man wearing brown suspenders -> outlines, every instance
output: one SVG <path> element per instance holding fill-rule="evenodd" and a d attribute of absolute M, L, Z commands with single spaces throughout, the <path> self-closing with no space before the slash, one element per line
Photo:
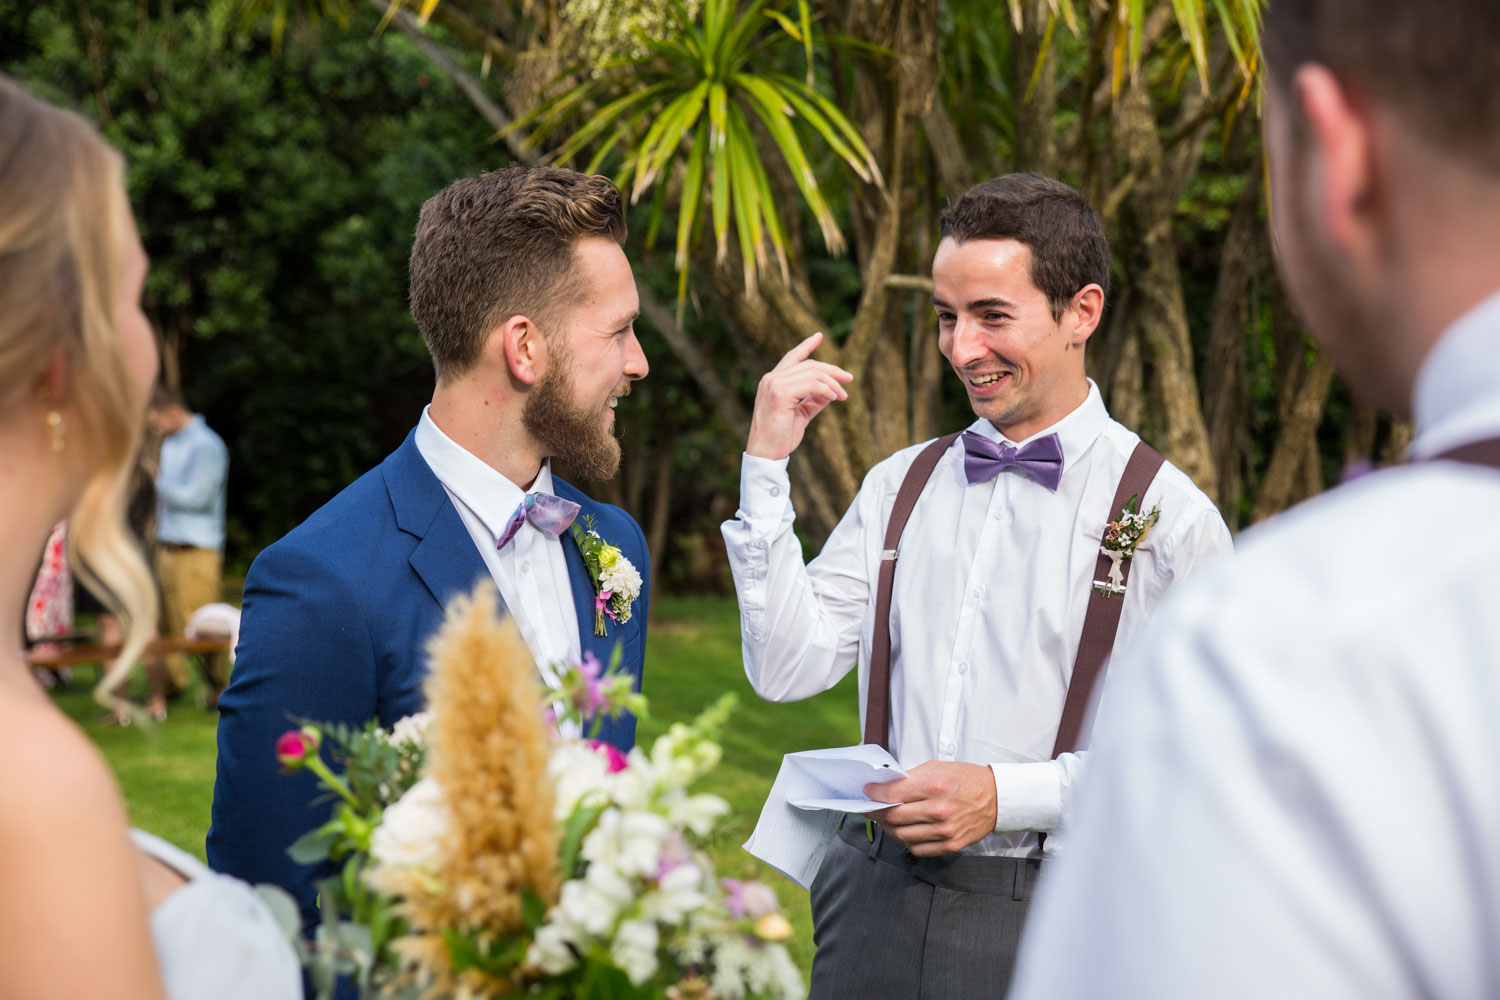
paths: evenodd
<path fill-rule="evenodd" d="M 978 419 L 966 431 L 903 450 L 874 467 L 818 557 L 805 566 L 794 528 L 786 461 L 815 415 L 845 394 L 848 373 L 811 358 L 818 335 L 791 351 L 760 384 L 743 468 L 740 512 L 723 526 L 739 599 L 746 671 L 758 694 L 770 700 L 796 700 L 824 691 L 858 667 L 866 742 L 884 744 L 911 776 L 870 792 L 895 806 L 875 813 L 879 826 L 851 816 L 830 845 L 811 890 L 817 950 L 811 982 L 814 1000 L 926 997 L 947 1000 L 1000 996 L 1006 987 L 1029 896 L 1084 759 L 1086 707 L 1113 646 L 1137 631 L 1164 592 L 1230 543 L 1225 523 L 1204 493 L 1108 414 L 1085 370 L 1084 347 L 1100 321 L 1109 275 L 1109 250 L 1099 217 L 1079 194 L 1060 182 L 1031 174 L 1004 176 L 967 191 L 944 215 L 933 271 L 939 347 L 962 383 Z"/>
<path fill-rule="evenodd" d="M 1069 855 L 1050 875 L 1032 918 L 1014 996 L 1023 1000 L 1245 998 L 1372 1000 L 1500 998 L 1500 615 L 1495 594 L 1500 553 L 1500 108 L 1500 5 L 1493 0 L 1272 0 L 1264 16 L 1265 128 L 1277 253 L 1287 289 L 1319 345 L 1365 402 L 1413 419 L 1416 431 L 1406 462 L 1346 484 L 1247 534 L 1233 564 L 1205 573 L 1163 607 L 1140 642 L 1116 663 L 1100 710 L 1095 767 L 1070 816 Z"/>

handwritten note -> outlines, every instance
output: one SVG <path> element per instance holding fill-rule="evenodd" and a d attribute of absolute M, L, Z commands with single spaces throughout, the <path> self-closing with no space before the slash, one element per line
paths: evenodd
<path fill-rule="evenodd" d="M 844 813 L 866 813 L 892 805 L 869 799 L 862 790 L 867 783 L 887 783 L 907 776 L 886 750 L 872 743 L 857 746 L 804 751 L 786 755 L 752 835 L 743 847 L 804 888 L 809 888 Z"/>

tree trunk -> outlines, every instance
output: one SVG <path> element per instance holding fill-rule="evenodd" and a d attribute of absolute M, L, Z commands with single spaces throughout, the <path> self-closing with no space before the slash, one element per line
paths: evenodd
<path fill-rule="evenodd" d="M 1252 279 L 1262 270 L 1264 235 L 1258 217 L 1261 187 L 1253 178 L 1247 180 L 1245 191 L 1233 210 L 1225 235 L 1212 309 L 1210 331 L 1204 357 L 1203 399 L 1210 448 L 1214 457 L 1218 482 L 1217 504 L 1227 514 L 1236 509 L 1248 453 L 1250 412 L 1246 367 L 1246 331 L 1249 324 Z"/>
<path fill-rule="evenodd" d="M 1315 435 L 1320 423 L 1334 374 L 1332 363 L 1320 353 L 1310 369 L 1305 372 L 1293 397 L 1266 470 L 1252 515 L 1252 524 L 1283 510 L 1291 503 L 1307 461 L 1310 447 L 1315 457 L 1317 453 Z"/>
<path fill-rule="evenodd" d="M 1133 325 L 1139 333 L 1143 356 L 1152 371 L 1154 397 L 1161 407 L 1163 453 L 1211 497 L 1217 495 L 1217 476 L 1198 391 L 1172 220 L 1178 197 L 1178 179 L 1164 169 L 1144 178 L 1122 206 L 1120 220 L 1133 265 L 1127 268 L 1136 297 Z M 1127 88 L 1115 118 L 1116 146 L 1127 162 L 1138 163 L 1160 156 L 1161 146 L 1149 98 L 1139 80 Z"/>
<path fill-rule="evenodd" d="M 1057 94 L 1055 47 L 1047 43 L 1050 28 L 1055 42 L 1055 20 L 1048 0 L 1022 0 L 1023 16 L 1021 29 L 1013 38 L 1014 77 L 1012 87 L 1016 118 L 1016 170 L 1033 171 L 1052 176 L 1057 173 L 1058 145 L 1055 122 Z M 1036 87 L 1028 94 L 1031 82 L 1044 55 Z M 1000 4 L 995 16 L 1003 16 Z"/>

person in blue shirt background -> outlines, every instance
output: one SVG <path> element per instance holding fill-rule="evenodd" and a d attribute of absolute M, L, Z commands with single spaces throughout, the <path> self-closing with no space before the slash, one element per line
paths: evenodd
<path fill-rule="evenodd" d="M 153 392 L 146 414 L 149 429 L 163 441 L 154 477 L 157 500 L 157 518 L 154 564 L 162 599 L 160 628 L 163 635 L 180 635 L 195 609 L 221 600 L 224 533 L 229 456 L 223 440 L 187 407 L 180 390 L 160 383 Z M 189 679 L 185 656 L 174 653 L 152 668 L 152 700 L 148 710 L 156 719 L 165 719 L 165 701 L 183 692 Z M 216 653 L 206 659 L 210 709 L 216 707 L 218 695 L 227 683 L 227 656 Z"/>

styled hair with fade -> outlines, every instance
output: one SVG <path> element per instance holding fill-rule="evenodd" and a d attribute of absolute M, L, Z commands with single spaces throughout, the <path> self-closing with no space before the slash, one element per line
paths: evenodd
<path fill-rule="evenodd" d="M 580 239 L 599 236 L 623 244 L 627 232 L 623 201 L 617 186 L 607 178 L 561 168 L 516 166 L 455 182 L 423 203 L 410 259 L 410 310 L 428 346 L 439 383 L 462 375 L 476 364 L 488 332 L 514 315 L 524 315 L 543 325 L 583 293 L 585 285 L 575 265 L 575 246 Z"/>
<path fill-rule="evenodd" d="M 1496 54 L 1500 52 L 1500 2 L 1493 0 L 1318 0 L 1271 0 L 1263 16 L 1262 45 L 1271 82 L 1285 94 L 1297 69 L 1310 62 L 1324 65 L 1337 76 L 1397 112 L 1406 124 L 1437 147 L 1487 174 L 1500 174 L 1500 83 L 1496 77 Z"/>
<path fill-rule="evenodd" d="M 1108 294 L 1110 265 L 1109 243 L 1100 217 L 1083 195 L 1063 182 L 1034 173 L 1007 174 L 969 188 L 940 218 L 940 236 L 962 243 L 974 240 L 1016 240 L 1031 250 L 1030 278 L 1047 297 L 1054 320 L 1059 319 L 1078 291 L 1093 283 Z"/>

